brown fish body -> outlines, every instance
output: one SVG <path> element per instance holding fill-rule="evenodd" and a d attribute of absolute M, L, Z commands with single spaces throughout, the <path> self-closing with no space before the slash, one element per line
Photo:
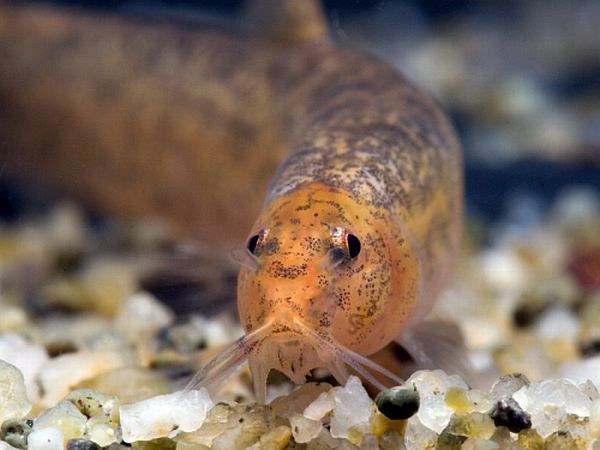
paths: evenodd
<path fill-rule="evenodd" d="M 462 211 L 462 175 L 460 149 L 450 124 L 434 102 L 387 65 L 371 57 L 336 46 L 327 39 L 302 39 L 285 44 L 209 28 L 144 23 L 114 16 L 97 16 L 0 5 L 0 99 L 0 135 L 7 143 L 3 156 L 11 173 L 65 187 L 104 208 L 121 214 L 163 216 L 194 236 L 227 247 L 248 230 L 266 194 L 266 202 L 248 240 L 249 262 L 240 272 L 238 295 L 239 316 L 249 335 L 198 377 L 205 385 L 223 376 L 248 355 L 259 397 L 264 397 L 264 382 L 271 367 L 299 382 L 310 368 L 325 366 L 341 381 L 346 377 L 344 363 L 360 372 L 369 363 L 360 356 L 371 354 L 423 319 L 446 280 L 459 243 Z M 269 187 L 266 183 L 279 164 Z"/>
<path fill-rule="evenodd" d="M 273 94 L 269 86 L 269 68 L 282 52 L 259 39 L 252 39 L 204 26 L 185 26 L 106 15 L 0 3 L 0 134 L 3 142 L 1 152 L 7 173 L 38 182 L 61 187 L 103 210 L 127 216 L 156 216 L 165 218 L 186 233 L 226 248 L 245 234 L 262 203 L 269 178 L 285 153 L 278 131 Z"/>

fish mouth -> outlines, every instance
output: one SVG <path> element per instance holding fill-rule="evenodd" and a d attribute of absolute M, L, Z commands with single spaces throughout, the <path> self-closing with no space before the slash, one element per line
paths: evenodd
<path fill-rule="evenodd" d="M 313 368 L 326 368 L 340 384 L 345 384 L 349 376 L 348 367 L 379 390 L 395 385 L 403 384 L 403 380 L 388 370 L 366 357 L 347 348 L 328 335 L 321 335 L 296 318 L 282 322 L 272 320 L 240 338 L 204 366 L 192 379 L 185 388 L 186 391 L 205 387 L 212 393 L 216 392 L 221 384 L 240 370 L 248 362 L 252 374 L 255 396 L 259 402 L 265 403 L 267 376 L 272 369 L 278 370 L 297 384 L 304 382 L 306 376 Z M 385 384 L 373 375 L 377 374 L 390 382 Z"/>

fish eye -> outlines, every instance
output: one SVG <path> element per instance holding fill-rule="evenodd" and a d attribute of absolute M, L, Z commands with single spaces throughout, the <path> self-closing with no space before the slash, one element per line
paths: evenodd
<path fill-rule="evenodd" d="M 359 239 L 354 235 L 352 234 L 348 234 L 346 238 L 349 255 L 352 259 L 358 256 L 360 252 L 361 248 L 361 244 Z"/>
<path fill-rule="evenodd" d="M 247 249 L 251 252 L 249 253 L 255 254 L 256 247 L 261 235 L 257 234 L 255 235 L 254 235 L 249 239 L 247 245 Z"/>

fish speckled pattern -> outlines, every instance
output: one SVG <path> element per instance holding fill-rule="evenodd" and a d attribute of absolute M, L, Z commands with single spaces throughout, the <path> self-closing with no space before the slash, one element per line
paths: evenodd
<path fill-rule="evenodd" d="M 287 324 L 291 316 L 300 323 L 298 335 L 305 326 L 338 346 L 363 355 L 372 354 L 390 342 L 411 324 L 423 319 L 444 284 L 457 251 L 461 227 L 462 203 L 462 176 L 459 146 L 450 125 L 434 102 L 386 65 L 365 56 L 338 50 L 334 61 L 322 54 L 327 51 L 321 48 L 311 50 L 332 63 L 318 76 L 306 69 L 292 76 L 303 80 L 304 110 L 297 112 L 292 153 L 278 169 L 271 183 L 264 208 L 252 231 L 258 238 L 253 252 L 257 260 L 257 268 L 242 268 L 238 288 L 238 306 L 242 322 L 249 332 L 269 322 Z M 269 352 L 255 352 L 249 357 L 252 366 L 269 365 L 285 373 L 293 379 L 328 359 L 305 350 L 296 352 L 305 355 L 302 365 L 280 357 L 270 362 Z M 356 236 L 361 250 L 352 258 L 349 253 L 348 235 Z M 292 333 L 291 341 L 298 339 L 297 345 L 307 346 Z"/>
<path fill-rule="evenodd" d="M 450 124 L 436 103 L 391 67 L 370 56 L 341 47 L 319 34 L 320 27 L 309 27 L 295 38 L 284 36 L 280 42 L 209 28 L 146 23 L 104 14 L 99 21 L 84 13 L 39 10 L 0 1 L 0 97 L 6 107 L 0 118 L 0 133 L 16 152 L 6 154 L 7 172 L 65 185 L 107 209 L 124 213 L 166 216 L 205 241 L 220 241 L 241 227 L 249 227 L 249 211 L 255 211 L 264 190 L 267 197 L 239 258 L 243 266 L 238 278 L 238 310 L 246 335 L 199 372 L 190 386 L 216 384 L 249 359 L 258 398 L 264 399 L 267 373 L 275 368 L 299 383 L 312 368 L 325 367 L 341 382 L 348 377 L 347 365 L 377 385 L 372 373 L 395 377 L 366 358 L 423 320 L 448 278 L 459 245 L 462 211 L 462 165 L 459 145 Z M 264 174 L 285 156 L 267 188 Z"/>

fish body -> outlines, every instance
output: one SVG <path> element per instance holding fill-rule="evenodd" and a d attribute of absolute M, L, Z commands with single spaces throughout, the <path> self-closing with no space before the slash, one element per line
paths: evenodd
<path fill-rule="evenodd" d="M 0 5 L 0 57 L 7 62 L 0 71 L 0 96 L 7 107 L 1 118 L 0 132 L 20 154 L 5 154 L 9 171 L 71 187 L 105 208 L 128 214 L 149 214 L 169 217 L 202 239 L 214 241 L 243 227 L 250 228 L 249 211 L 259 211 L 258 198 L 267 198 L 238 259 L 243 263 L 238 280 L 238 311 L 247 334 L 202 369 L 189 386 L 217 384 L 249 359 L 258 398 L 264 399 L 267 373 L 275 368 L 299 383 L 314 367 L 326 367 L 342 383 L 348 376 L 347 365 L 380 387 L 372 372 L 397 380 L 395 376 L 366 358 L 392 341 L 410 342 L 402 337 L 421 324 L 450 275 L 460 242 L 462 209 L 462 165 L 460 147 L 449 121 L 435 102 L 387 64 L 367 55 L 338 46 L 315 28 L 276 42 L 267 35 L 254 38 L 213 29 L 178 29 L 171 25 L 151 25 L 109 16 L 94 19 L 78 13 L 52 12 Z M 280 163 L 268 187 L 265 173 Z M 418 358 L 419 347 L 408 345 Z"/>
<path fill-rule="evenodd" d="M 309 97 L 315 100 L 309 111 L 303 113 L 291 154 L 278 169 L 270 185 L 265 204 L 248 240 L 248 249 L 256 259 L 256 267 L 242 267 L 238 281 L 238 308 L 242 324 L 249 333 L 270 323 L 270 333 L 250 355 L 256 389 L 259 393 L 269 368 L 275 368 L 298 382 L 312 368 L 325 366 L 341 381 L 345 380 L 344 364 L 350 364 L 356 371 L 361 363 L 354 355 L 371 355 L 423 320 L 447 280 L 460 242 L 462 208 L 462 175 L 459 145 L 450 125 L 435 103 L 392 69 L 369 58 L 349 55 L 347 61 L 338 55 L 338 65 L 313 83 Z M 353 71 L 342 71 L 340 67 L 353 67 Z"/>

